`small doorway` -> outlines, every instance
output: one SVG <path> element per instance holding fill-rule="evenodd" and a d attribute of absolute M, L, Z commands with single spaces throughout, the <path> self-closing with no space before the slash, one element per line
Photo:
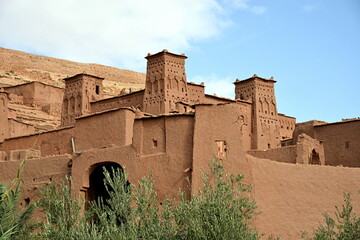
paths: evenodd
<path fill-rule="evenodd" d="M 108 162 L 110 163 L 99 164 L 101 165 L 96 166 L 94 170 L 92 172 L 89 177 L 89 188 L 87 192 L 87 200 L 90 201 L 96 200 L 100 197 L 102 197 L 104 201 L 106 204 L 106 200 L 110 197 L 108 192 L 106 190 L 104 183 L 105 176 L 104 175 L 104 167 L 108 172 L 112 173 L 112 168 L 116 171 L 119 169 L 122 173 L 123 169 L 119 164 L 112 162 Z M 128 181 L 126 185 L 129 185 Z"/>
<path fill-rule="evenodd" d="M 309 163 L 309 164 L 316 165 L 320 165 L 320 159 L 319 154 L 315 151 L 317 150 L 313 149 L 309 160 L 310 160 Z"/>

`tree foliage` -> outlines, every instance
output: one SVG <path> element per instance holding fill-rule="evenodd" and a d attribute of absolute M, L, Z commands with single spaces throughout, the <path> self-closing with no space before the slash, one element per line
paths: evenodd
<path fill-rule="evenodd" d="M 224 173 L 222 165 L 215 159 L 210 165 L 210 172 L 202 175 L 203 184 L 198 192 L 188 197 L 183 190 L 179 190 L 178 198 L 166 199 L 160 204 L 154 188 L 154 182 L 151 176 L 145 177 L 136 185 L 128 185 L 126 172 L 121 169 L 113 169 L 109 172 L 104 167 L 104 184 L 110 198 L 104 199 L 100 198 L 85 208 L 85 201 L 72 195 L 72 181 L 68 178 L 59 184 L 50 183 L 39 190 L 39 199 L 35 205 L 43 212 L 43 221 L 36 224 L 26 224 L 35 206 L 31 204 L 19 209 L 20 187 L 21 183 L 20 174 L 24 164 L 19 169 L 17 177 L 8 190 L 4 184 L 0 184 L 0 240 L 15 239 L 34 239 L 38 240 L 49 239 L 83 240 L 88 239 L 100 240 L 115 239 L 177 239 L 181 240 L 194 239 L 237 239 L 256 240 L 263 236 L 250 226 L 251 219 L 258 214 L 255 201 L 250 198 L 251 186 L 243 183 L 243 176 Z M 335 219 L 331 218 L 328 214 L 324 214 L 325 223 L 320 225 L 313 233 L 311 238 L 305 231 L 301 238 L 308 240 L 349 240 L 360 239 L 360 218 L 355 215 L 352 208 L 350 194 L 344 194 L 345 203 L 341 209 L 336 206 Z M 38 231 L 31 232 L 36 226 Z M 274 237 L 270 237 L 267 239 L 280 239 Z"/>
<path fill-rule="evenodd" d="M 0 183 L 0 240 L 15 239 L 19 239 L 28 234 L 31 230 L 27 226 L 27 221 L 29 220 L 34 209 L 34 205 L 30 204 L 20 209 L 20 200 L 21 192 L 20 190 L 22 181 L 20 177 L 25 161 L 23 161 L 20 166 L 17 173 L 17 177 L 13 181 L 8 189 L 4 183 Z"/>
<path fill-rule="evenodd" d="M 353 210 L 351 202 L 351 197 L 349 193 L 344 193 L 344 201 L 345 203 L 340 210 L 336 205 L 335 215 L 336 219 L 332 218 L 326 213 L 323 214 L 325 223 L 319 225 L 318 228 L 313 231 L 312 237 L 309 237 L 308 233 L 304 232 L 302 234 L 302 238 L 308 240 L 354 240 L 360 239 L 360 217 L 357 217 Z"/>
<path fill-rule="evenodd" d="M 255 201 L 249 198 L 250 187 L 242 182 L 242 175 L 235 176 L 230 174 L 224 174 L 221 164 L 215 160 L 211 165 L 211 172 L 203 175 L 203 188 L 188 200 L 184 191 L 180 190 L 178 199 L 167 199 L 160 207 L 154 187 L 154 183 L 151 176 L 142 178 L 137 187 L 133 185 L 128 186 L 126 179 L 126 173 L 118 169 L 108 173 L 104 168 L 105 186 L 111 198 L 105 200 L 101 199 L 92 203 L 90 208 L 86 212 L 84 216 L 79 212 L 85 203 L 71 197 L 69 184 L 62 184 L 59 192 L 55 186 L 49 186 L 42 190 L 38 206 L 42 208 L 46 216 L 39 232 L 32 236 L 36 239 L 251 239 L 260 239 L 255 229 L 250 227 L 250 219 L 257 214 Z"/>

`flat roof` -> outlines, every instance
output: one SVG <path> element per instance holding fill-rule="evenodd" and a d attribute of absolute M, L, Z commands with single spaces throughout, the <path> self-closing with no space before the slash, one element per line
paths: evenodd
<path fill-rule="evenodd" d="M 120 95 L 112 97 L 101 99 L 102 100 L 93 101 L 90 103 L 95 103 L 104 101 L 108 100 L 110 101 L 114 99 L 126 97 L 132 95 L 143 92 L 146 90 L 144 89 L 140 89 L 142 90 L 135 91 L 124 95 Z"/>
<path fill-rule="evenodd" d="M 243 82 L 257 79 L 268 82 L 271 81 L 269 82 L 274 82 L 274 83 L 276 82 L 273 77 L 272 77 L 268 79 L 260 77 L 255 74 L 251 77 L 243 80 L 236 79 L 236 81 L 232 83 L 236 84 L 241 83 Z"/>
<path fill-rule="evenodd" d="M 54 88 L 65 89 L 57 86 L 55 86 L 48 84 L 36 81 L 32 81 L 30 82 L 24 83 L 16 85 L 6 86 L 1 88 L 13 88 L 22 86 L 32 84 L 40 84 L 46 86 L 52 87 Z"/>
<path fill-rule="evenodd" d="M 48 133 L 60 131 L 68 129 L 74 128 L 74 126 L 64 126 L 66 127 L 61 127 L 56 129 L 50 130 L 43 132 L 34 133 L 25 135 L 18 136 L 7 138 L 5 138 L 5 142 L 7 140 L 11 140 L 24 137 L 29 137 L 43 134 L 47 134 Z"/>
<path fill-rule="evenodd" d="M 236 102 L 236 100 L 228 98 L 216 96 L 215 95 L 205 94 L 205 97 L 210 97 L 223 100 L 234 102 Z"/>
<path fill-rule="evenodd" d="M 296 119 L 295 117 L 290 116 L 280 113 L 277 114 L 280 116 L 291 118 Z"/>
<path fill-rule="evenodd" d="M 88 76 L 96 78 L 102 80 L 106 79 L 104 78 L 93 75 L 85 73 L 78 73 L 78 74 L 68 77 L 67 77 L 62 80 L 66 81 L 74 78 L 81 75 L 86 76 Z"/>
<path fill-rule="evenodd" d="M 205 86 L 203 82 L 201 84 L 197 84 L 193 82 L 187 82 L 187 84 L 198 86 L 202 87 L 206 87 Z"/>
<path fill-rule="evenodd" d="M 130 107 L 117 107 L 119 108 L 108 109 L 101 111 L 93 113 L 91 113 L 87 115 L 76 117 L 75 120 L 91 117 L 96 115 L 100 115 L 111 112 L 122 110 L 129 110 L 133 112 L 134 112 L 134 109 Z"/>
<path fill-rule="evenodd" d="M 167 117 L 184 116 L 191 116 L 196 115 L 192 112 L 188 113 L 181 113 L 173 112 L 175 113 L 170 113 L 155 115 L 150 115 L 137 118 L 135 118 L 136 120 L 151 119 L 156 118 Z"/>
<path fill-rule="evenodd" d="M 315 127 L 319 127 L 326 126 L 330 125 L 343 124 L 354 122 L 360 122 L 360 118 L 351 120 L 338 121 L 340 122 L 326 123 L 313 126 Z"/>
<path fill-rule="evenodd" d="M 186 59 L 188 57 L 184 54 L 176 54 L 172 53 L 165 49 L 164 50 L 155 54 L 152 54 L 148 53 L 148 54 L 145 58 L 147 59 L 158 56 L 163 55 L 171 55 L 177 57 Z"/>

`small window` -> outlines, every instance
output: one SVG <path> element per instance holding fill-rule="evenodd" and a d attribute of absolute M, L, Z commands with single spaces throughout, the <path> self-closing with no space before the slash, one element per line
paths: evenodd
<path fill-rule="evenodd" d="M 224 160 L 222 159 L 226 158 L 227 154 L 227 144 L 225 140 L 216 140 L 215 143 L 215 152 L 214 152 L 216 157 L 220 160 Z"/>
<path fill-rule="evenodd" d="M 346 141 L 348 142 L 345 142 L 345 149 L 348 149 L 350 146 L 350 142 Z"/>
<path fill-rule="evenodd" d="M 98 85 L 96 85 L 96 90 L 95 88 L 96 94 L 98 94 L 100 93 L 100 86 Z"/>
<path fill-rule="evenodd" d="M 158 147 L 158 143 L 157 140 L 153 139 L 153 147 L 156 148 Z"/>
<path fill-rule="evenodd" d="M 25 205 L 26 206 L 28 206 L 30 203 L 30 198 L 26 198 L 24 199 Z"/>

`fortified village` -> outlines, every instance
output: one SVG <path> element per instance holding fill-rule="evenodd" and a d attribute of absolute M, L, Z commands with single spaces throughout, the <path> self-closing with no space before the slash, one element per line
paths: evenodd
<path fill-rule="evenodd" d="M 334 205 L 341 206 L 344 192 L 352 192 L 352 201 L 355 212 L 360 213 L 360 157 L 360 119 L 347 119 L 340 122 L 330 123 L 315 120 L 296 124 L 296 119 L 278 112 L 274 90 L 275 81 L 273 77 L 268 79 L 255 75 L 243 80 L 234 80 L 235 100 L 204 93 L 204 83 L 187 82 L 185 67 L 186 56 L 163 51 L 152 55 L 148 53 L 145 89 L 137 91 L 124 90 L 116 97 L 106 97 L 103 91 L 103 77 L 82 73 L 65 78 L 65 90 L 38 82 L 2 87 L 0 93 L 0 181 L 9 183 L 15 178 L 20 162 L 28 158 L 23 175 L 23 204 L 27 204 L 35 198 L 36 189 L 45 184 L 69 176 L 73 178 L 73 191 L 88 201 L 102 195 L 103 189 L 102 184 L 102 167 L 126 168 L 130 182 L 135 184 L 145 175 L 152 174 L 159 200 L 176 195 L 180 187 L 188 193 L 196 193 L 201 185 L 201 171 L 207 171 L 209 161 L 215 156 L 222 162 L 225 171 L 244 174 L 246 182 L 253 185 L 251 194 L 262 213 L 254 219 L 254 226 L 261 232 L 289 239 L 298 239 L 301 230 L 311 231 L 322 219 L 322 212 L 334 212 Z M 43 112 L 61 112 L 61 125 L 51 130 L 20 121 L 15 116 L 20 113 L 9 106 L 15 102 L 30 107 L 39 106 Z M 187 177 L 191 181 L 188 187 Z"/>

